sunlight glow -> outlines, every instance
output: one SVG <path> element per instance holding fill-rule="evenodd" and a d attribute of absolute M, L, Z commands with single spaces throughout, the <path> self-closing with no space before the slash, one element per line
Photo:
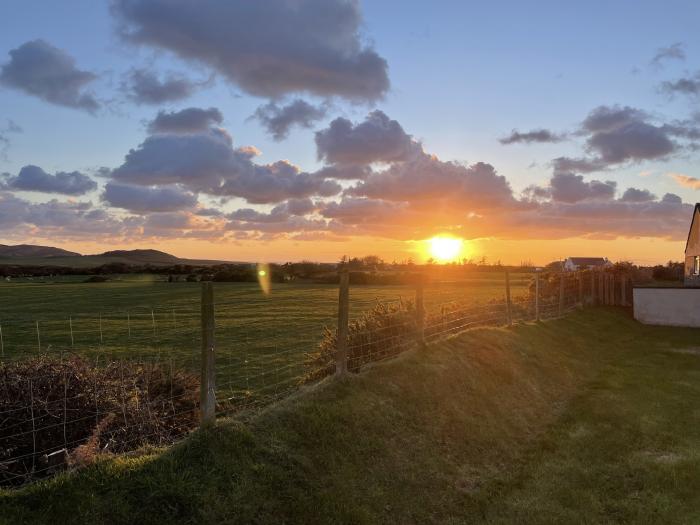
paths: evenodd
<path fill-rule="evenodd" d="M 265 263 L 259 263 L 257 266 L 257 270 L 258 280 L 262 291 L 265 295 L 269 295 L 271 291 L 271 278 L 269 269 L 269 265 Z"/>
<path fill-rule="evenodd" d="M 428 240 L 430 256 L 438 262 L 443 263 L 457 261 L 460 257 L 463 247 L 463 243 L 462 239 L 444 236 L 437 236 Z"/>

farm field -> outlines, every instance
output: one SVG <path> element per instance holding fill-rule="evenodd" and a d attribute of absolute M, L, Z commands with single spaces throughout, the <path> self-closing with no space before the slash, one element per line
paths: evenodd
<path fill-rule="evenodd" d="M 72 276 L 69 280 L 0 283 L 0 319 L 3 359 L 15 359 L 40 353 L 74 352 L 96 360 L 131 359 L 163 360 L 174 366 L 198 370 L 200 347 L 200 283 L 169 283 L 150 276 L 116 276 L 107 283 L 85 283 Z M 217 351 L 217 383 L 223 389 L 228 386 L 233 396 L 265 387 L 272 396 L 295 385 L 304 370 L 304 354 L 317 346 L 323 335 L 324 326 L 335 327 L 338 289 L 333 285 L 309 284 L 273 284 L 270 295 L 264 295 L 256 283 L 214 283 Z M 476 302 L 505 297 L 503 273 L 479 273 L 465 280 L 430 284 L 425 288 L 425 303 L 428 311 L 452 302 Z M 350 288 L 351 319 L 373 307 L 377 302 L 390 303 L 414 299 L 415 290 L 409 286 L 385 286 L 357 285 Z M 511 274 L 511 289 L 514 296 L 524 293 L 529 282 L 528 274 Z"/>
<path fill-rule="evenodd" d="M 0 523 L 281 523 L 668 523 L 697 523 L 700 519 L 700 426 L 698 420 L 700 357 L 697 347 L 698 329 L 640 326 L 623 309 L 591 308 L 557 320 L 469 331 L 431 346 L 429 352 L 411 352 L 342 381 L 329 381 L 245 422 L 221 420 L 215 429 L 197 431 L 180 445 L 139 456 L 105 458 L 92 467 L 31 485 L 16 491 L 0 490 Z"/>

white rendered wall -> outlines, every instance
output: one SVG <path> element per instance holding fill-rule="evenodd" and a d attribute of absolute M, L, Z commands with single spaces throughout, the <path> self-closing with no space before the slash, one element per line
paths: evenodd
<path fill-rule="evenodd" d="M 634 288 L 633 295 L 634 318 L 645 324 L 692 327 L 700 327 L 700 288 Z"/>

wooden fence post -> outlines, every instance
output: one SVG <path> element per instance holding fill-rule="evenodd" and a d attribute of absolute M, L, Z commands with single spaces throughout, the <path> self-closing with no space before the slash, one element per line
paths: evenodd
<path fill-rule="evenodd" d="M 578 271 L 577 274 L 579 293 L 579 307 L 583 308 L 584 302 L 584 298 L 583 279 L 583 275 L 582 271 Z"/>
<path fill-rule="evenodd" d="M 617 297 L 615 285 L 615 274 L 611 273 L 610 276 L 610 304 L 614 307 L 617 303 Z"/>
<path fill-rule="evenodd" d="M 563 270 L 560 274 L 559 306 L 558 307 L 558 315 L 561 316 L 563 315 L 564 299 L 564 272 Z"/>
<path fill-rule="evenodd" d="M 419 275 L 418 281 L 416 287 L 416 318 L 417 340 L 420 349 L 425 347 L 425 318 L 424 295 L 424 275 Z"/>
<path fill-rule="evenodd" d="M 342 268 L 339 272 L 339 292 L 338 315 L 337 341 L 336 354 L 336 375 L 341 376 L 346 374 L 348 369 L 348 357 L 347 352 L 349 328 L 349 274 L 347 268 Z"/>
<path fill-rule="evenodd" d="M 540 322 L 540 305 L 539 301 L 540 293 L 539 294 L 540 286 L 540 274 L 536 269 L 535 274 L 535 320 Z"/>
<path fill-rule="evenodd" d="M 621 278 L 620 284 L 621 290 L 620 305 L 624 307 L 627 306 L 626 291 L 627 275 L 622 273 Z"/>
<path fill-rule="evenodd" d="M 212 281 L 202 282 L 201 309 L 202 345 L 201 354 L 200 407 L 200 421 L 202 425 L 212 424 L 215 420 L 216 399 L 215 380 L 215 325 L 213 291 Z"/>
<path fill-rule="evenodd" d="M 596 278 L 595 272 L 592 270 L 590 271 L 591 275 L 591 282 L 590 303 L 593 305 L 597 304 L 596 303 L 596 295 L 595 276 Z"/>
<path fill-rule="evenodd" d="M 608 282 L 607 275 L 604 271 L 601 274 L 601 289 L 602 299 L 601 304 L 606 305 L 608 304 Z"/>
<path fill-rule="evenodd" d="M 505 274 L 506 300 L 506 313 L 507 323 L 509 326 L 512 325 L 512 312 L 511 299 L 510 286 L 509 273 L 506 269 Z"/>
<path fill-rule="evenodd" d="M 603 305 L 607 305 L 608 297 L 608 284 L 607 273 L 601 272 L 599 281 L 601 294 L 602 298 L 601 303 Z"/>

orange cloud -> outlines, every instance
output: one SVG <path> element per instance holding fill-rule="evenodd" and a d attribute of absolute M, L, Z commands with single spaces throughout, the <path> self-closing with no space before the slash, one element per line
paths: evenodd
<path fill-rule="evenodd" d="M 677 184 L 683 187 L 694 189 L 700 189 L 700 179 L 679 173 L 674 173 L 673 172 L 666 174 L 670 177 L 675 180 Z"/>

